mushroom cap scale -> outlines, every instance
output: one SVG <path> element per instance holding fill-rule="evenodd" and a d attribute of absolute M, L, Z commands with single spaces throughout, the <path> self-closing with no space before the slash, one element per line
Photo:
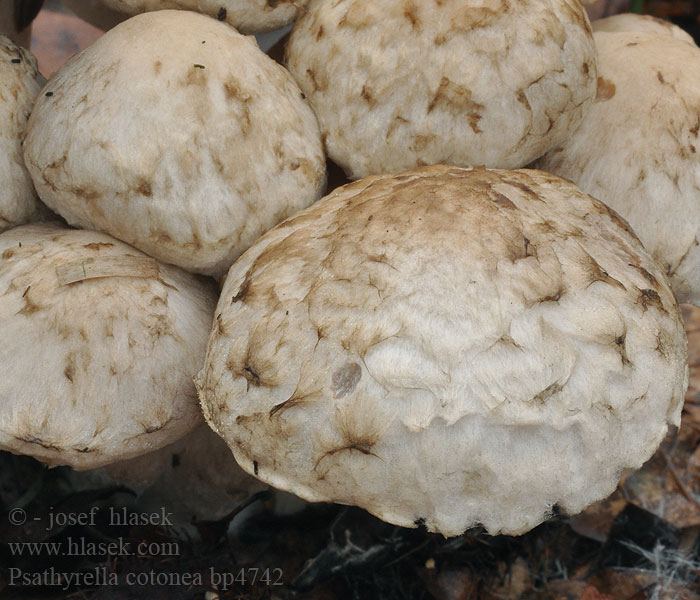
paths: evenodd
<path fill-rule="evenodd" d="M 5 372 L 0 380 L 0 448 L 16 453 L 30 455 L 52 466 L 65 464 L 79 470 L 94 468 L 150 452 L 182 437 L 202 422 L 192 378 L 202 364 L 217 292 L 214 283 L 162 264 L 113 238 L 100 233 L 66 229 L 51 225 L 26 225 L 0 234 L 0 329 L 4 341 L 0 353 Z"/>
<path fill-rule="evenodd" d="M 217 309 L 205 366 L 196 381 L 207 421 L 228 443 L 241 467 L 268 483 L 312 501 L 330 501 L 361 506 L 384 520 L 404 526 L 422 523 L 430 530 L 453 536 L 480 522 L 491 533 L 523 534 L 546 518 L 555 504 L 572 514 L 613 492 L 622 469 L 638 467 L 653 454 L 671 424 L 678 424 L 687 381 L 687 344 L 678 308 L 662 270 L 651 260 L 624 220 L 565 180 L 542 172 L 452 168 L 437 166 L 393 176 L 375 176 L 343 187 L 267 233 L 236 262 L 229 273 Z"/>
<path fill-rule="evenodd" d="M 291 76 L 258 48 L 253 37 L 242 36 L 230 27 L 203 15 L 182 11 L 160 11 L 138 15 L 116 26 L 65 65 L 47 84 L 32 113 L 24 146 L 27 165 L 41 198 L 74 226 L 103 231 L 138 248 L 158 259 L 201 274 L 221 276 L 243 251 L 270 227 L 321 197 L 325 184 L 325 160 L 317 121 Z"/>

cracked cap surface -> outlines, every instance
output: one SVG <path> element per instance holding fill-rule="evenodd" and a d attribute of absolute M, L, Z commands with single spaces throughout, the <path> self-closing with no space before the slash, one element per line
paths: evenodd
<path fill-rule="evenodd" d="M 69 465 L 78 470 L 94 468 L 144 454 L 179 439 L 202 422 L 192 378 L 203 362 L 207 337 L 217 297 L 215 284 L 153 259 L 107 235 L 47 225 L 25 225 L 0 234 L 0 330 L 3 340 L 0 356 L 3 372 L 0 382 L 0 449 L 31 456 L 50 465 Z"/>
<path fill-rule="evenodd" d="M 687 343 L 678 308 L 663 272 L 647 254 L 624 220 L 565 180 L 539 171 L 502 171 L 435 166 L 395 176 L 376 176 L 345 186 L 267 233 L 231 268 L 218 305 L 205 365 L 196 382 L 207 421 L 228 443 L 241 467 L 265 481 L 309 500 L 358 505 L 385 520 L 407 527 L 420 522 L 431 530 L 453 536 L 480 522 L 492 533 L 523 533 L 545 519 L 555 504 L 573 513 L 613 492 L 623 468 L 638 467 L 651 456 L 671 424 L 678 424 L 687 382 Z"/>
<path fill-rule="evenodd" d="M 296 24 L 287 46 L 287 65 L 311 103 L 319 119 L 328 154 L 353 180 L 374 173 L 393 173 L 427 164 L 483 165 L 501 168 L 519 168 L 540 156 L 576 127 L 595 97 L 596 56 L 589 23 L 578 0 L 444 0 L 424 2 L 413 0 L 315 0 Z"/>

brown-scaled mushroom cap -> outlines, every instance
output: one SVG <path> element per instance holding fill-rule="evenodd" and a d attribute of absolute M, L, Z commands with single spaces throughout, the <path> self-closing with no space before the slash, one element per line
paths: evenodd
<path fill-rule="evenodd" d="M 579 0 L 450 0 L 443 2 L 418 2 L 414 0 L 313 0 L 294 28 L 287 47 L 287 65 L 309 99 L 319 119 L 329 155 L 353 180 L 373 173 L 392 173 L 426 164 L 483 165 L 502 168 L 520 168 L 544 153 L 576 127 L 595 96 L 596 56 L 589 23 Z"/>
<path fill-rule="evenodd" d="M 268 31 L 282 27 L 296 20 L 309 0 L 99 0 L 106 6 L 116 11 L 129 15 L 133 15 L 144 12 L 166 9 L 178 9 L 196 11 L 225 22 L 243 32 L 250 33 Z"/>
<path fill-rule="evenodd" d="M 266 230 L 321 197 L 325 183 L 325 161 L 317 120 L 289 73 L 258 49 L 254 38 L 240 35 L 232 28 L 203 15 L 184 11 L 161 11 L 138 15 L 114 27 L 55 74 L 43 90 L 32 113 L 24 146 L 27 165 L 41 199 L 73 225 L 104 231 L 161 260 L 195 272 L 217 276 L 225 273 L 234 260 Z"/>
<path fill-rule="evenodd" d="M 2 185 L 0 189 L 0 232 L 17 225 L 36 220 L 50 213 L 39 200 L 35 191 L 29 174 L 25 166 L 22 149 L 22 140 L 34 102 L 44 82 L 37 68 L 36 60 L 30 52 L 16 45 L 4 36 L 0 36 L 0 181 Z"/>
<path fill-rule="evenodd" d="M 264 235 L 230 270 L 217 309 L 205 367 L 196 379 L 207 421 L 228 442 L 240 466 L 260 479 L 311 501 L 331 501 L 361 506 L 383 519 L 406 527 L 421 522 L 430 530 L 453 536 L 480 522 L 491 533 L 522 533 L 540 523 L 557 504 L 564 512 L 575 512 L 613 492 L 622 469 L 638 467 L 653 454 L 671 424 L 678 424 L 687 382 L 687 344 L 679 310 L 664 274 L 620 217 L 567 181 L 539 171 L 466 170 L 437 165 L 396 176 L 375 176 L 343 187 Z"/>
<path fill-rule="evenodd" d="M 623 32 L 596 32 L 595 36 L 600 58 L 600 80 L 597 100 L 584 122 L 569 138 L 535 163 L 537 167 L 564 177 L 578 184 L 581 189 L 606 203 L 628 220 L 652 256 L 666 269 L 679 302 L 700 302 L 700 48 L 666 34 Z"/>
<path fill-rule="evenodd" d="M 71 230 L 51 225 L 25 225 L 0 234 L 0 332 L 3 342 L 0 352 L 3 374 L 0 380 L 0 449 L 32 456 L 52 466 L 66 464 L 82 471 L 147 453 L 180 438 L 202 422 L 192 378 L 202 364 L 217 295 L 215 284 L 157 261 L 107 235 L 89 231 Z"/>

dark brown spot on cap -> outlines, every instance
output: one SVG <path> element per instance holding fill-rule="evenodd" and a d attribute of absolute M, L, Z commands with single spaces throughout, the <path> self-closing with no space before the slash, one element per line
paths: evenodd
<path fill-rule="evenodd" d="M 642 306 L 645 313 L 649 307 L 653 307 L 665 313 L 667 312 L 659 295 L 658 292 L 652 289 L 644 289 L 640 290 L 640 294 L 636 302 Z"/>
<path fill-rule="evenodd" d="M 87 249 L 98 251 L 102 249 L 103 248 L 109 248 L 114 246 L 114 244 L 107 242 L 92 242 L 94 243 L 85 244 L 83 247 Z"/>
<path fill-rule="evenodd" d="M 248 382 L 256 386 L 260 386 L 261 384 L 260 377 L 253 367 L 246 365 L 243 371 L 244 376 Z"/>
<path fill-rule="evenodd" d="M 598 77 L 597 84 L 596 102 L 606 101 L 611 99 L 615 96 L 616 92 L 616 87 L 613 82 L 602 77 Z"/>
<path fill-rule="evenodd" d="M 362 372 L 361 367 L 356 363 L 350 361 L 332 375 L 332 387 L 335 398 L 340 399 L 346 397 L 354 391 L 362 376 Z"/>
<path fill-rule="evenodd" d="M 147 197 L 152 197 L 152 189 L 150 183 L 146 181 L 142 181 L 136 190 L 138 194 Z"/>
<path fill-rule="evenodd" d="M 233 304 L 237 302 L 244 301 L 248 293 L 251 284 L 250 279 L 246 277 L 243 282 L 237 293 L 233 296 L 231 304 Z"/>

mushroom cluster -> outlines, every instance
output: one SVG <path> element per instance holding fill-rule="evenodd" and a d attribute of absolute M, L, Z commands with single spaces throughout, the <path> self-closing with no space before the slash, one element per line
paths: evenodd
<path fill-rule="evenodd" d="M 642 466 L 679 419 L 688 382 L 687 341 L 677 301 L 700 302 L 698 204 L 700 83 L 691 71 L 700 64 L 700 51 L 684 33 L 658 21 L 628 16 L 590 24 L 581 0 L 386 0 L 286 1 L 94 0 L 89 7 L 106 6 L 105 27 L 116 25 L 42 84 L 31 54 L 0 39 L 0 179 L 0 330 L 5 374 L 0 382 L 0 448 L 91 473 L 92 480 L 122 483 L 138 491 L 143 504 L 167 501 L 188 521 L 228 515 L 247 494 L 272 486 L 309 500 L 357 505 L 391 523 L 455 536 L 478 524 L 493 534 L 524 534 L 556 511 L 573 514 L 614 491 L 623 470 Z M 247 34 L 295 22 L 281 66 Z"/>

